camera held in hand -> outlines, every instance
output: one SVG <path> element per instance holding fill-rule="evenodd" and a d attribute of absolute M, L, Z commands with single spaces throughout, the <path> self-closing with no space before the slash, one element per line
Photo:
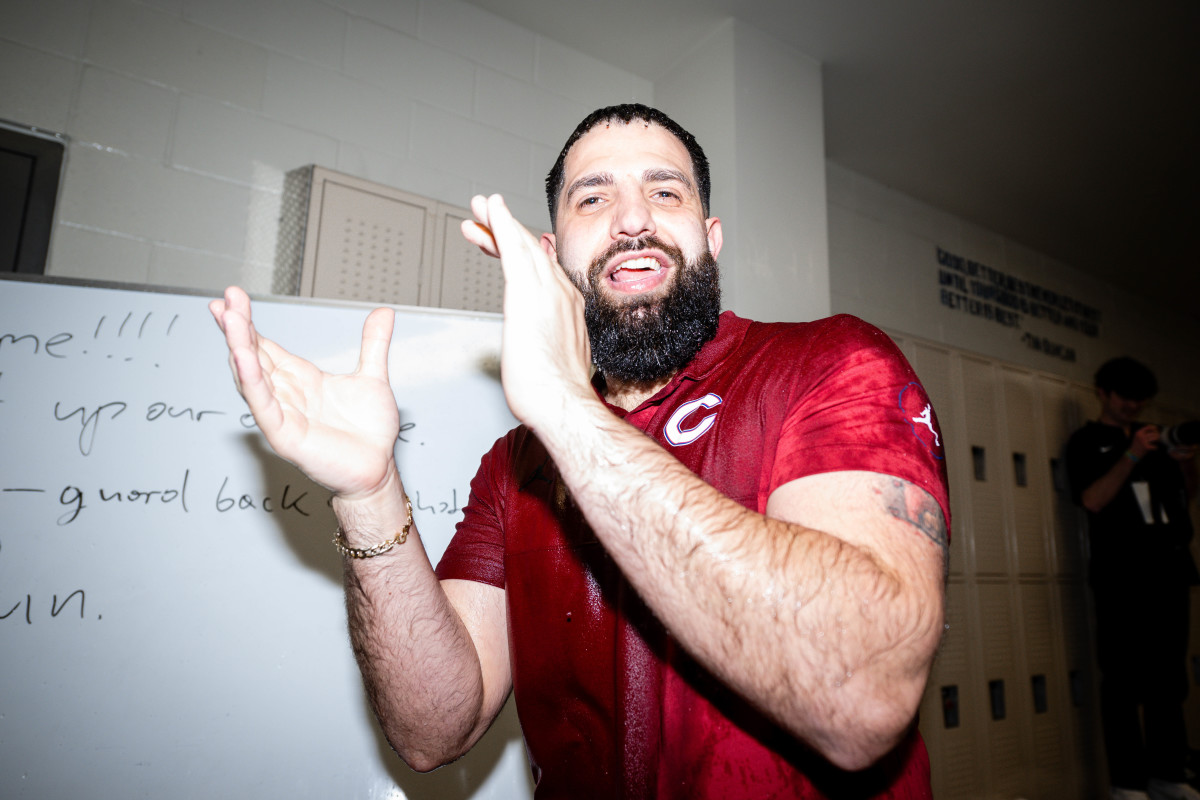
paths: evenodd
<path fill-rule="evenodd" d="M 1161 427 L 1159 442 L 1168 448 L 1173 448 L 1200 445 L 1200 420 L 1192 420 L 1168 426 Z"/>

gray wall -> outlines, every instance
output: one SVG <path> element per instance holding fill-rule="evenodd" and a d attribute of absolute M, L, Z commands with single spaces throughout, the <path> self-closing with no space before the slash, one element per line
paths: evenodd
<path fill-rule="evenodd" d="M 835 311 L 856 314 L 890 330 L 907 333 L 1091 385 L 1093 372 L 1106 358 L 1128 354 L 1143 360 L 1156 371 L 1162 388 L 1156 403 L 1164 409 L 1200 413 L 1200 374 L 1196 350 L 1200 342 L 1200 319 L 1166 312 L 1150 298 L 1139 298 L 1005 237 L 900 194 L 830 162 L 827 171 L 832 304 Z M 950 271 L 938 263 L 938 248 L 983 265 L 1013 281 L 1068 297 L 1099 312 L 1098 335 L 1092 336 L 1070 328 L 1065 321 L 1017 311 L 1016 327 L 970 312 L 959 299 L 954 307 L 942 303 L 939 274 Z M 1059 352 L 1034 349 L 1040 341 L 1062 346 Z M 967 295 L 955 289 L 957 296 L 979 300 L 968 287 Z M 1152 408 L 1146 418 L 1157 419 Z"/>
<path fill-rule="evenodd" d="M 535 228 L 547 227 L 541 181 L 565 136 L 586 112 L 605 103 L 654 102 L 695 132 L 714 163 L 713 213 L 724 219 L 727 243 L 722 257 L 725 306 L 764 319 L 809 319 L 844 310 L 886 327 L 1083 381 L 1101 359 L 1123 351 L 1141 356 L 1161 373 L 1165 402 L 1187 406 L 1200 392 L 1200 379 L 1182 371 L 1200 337 L 1198 321 L 1164 315 L 1149 301 L 1129 297 L 1067 266 L 824 161 L 820 64 L 732 18 L 714 27 L 654 83 L 457 0 L 9 0 L 0 6 L 0 119 L 66 134 L 70 142 L 48 274 L 218 291 L 229 282 L 266 293 L 275 256 L 283 175 L 310 162 L 460 206 L 475 192 L 503 191 L 519 218 Z M 940 302 L 938 247 L 1080 301 L 1102 312 L 1098 338 L 1025 316 L 1017 328 L 1006 328 Z M 1070 349 L 1074 362 L 1033 349 L 1033 339 Z"/>
<path fill-rule="evenodd" d="M 64 133 L 71 138 L 49 274 L 217 290 L 231 281 L 265 292 L 274 253 L 283 174 L 311 162 L 462 207 L 473 193 L 503 191 L 518 217 L 539 229 L 547 226 L 541 183 L 562 142 L 581 117 L 600 104 L 653 99 L 650 82 L 576 52 L 464 3 L 366 0 L 157 0 L 141 3 L 106 0 L 8 0 L 0 6 L 0 119 Z"/>
<path fill-rule="evenodd" d="M 724 252 L 726 304 L 744 314 L 777 319 L 805 319 L 829 313 L 819 64 L 732 20 L 714 30 L 708 49 L 699 47 L 658 86 L 457 0 L 248 0 L 46 0 L 9 0 L 0 7 L 0 119 L 69 135 L 71 140 L 48 274 L 213 290 L 235 282 L 265 293 L 275 253 L 283 175 L 310 162 L 462 207 L 473 193 L 503 192 L 519 218 L 534 228 L 547 228 L 541 183 L 562 142 L 585 113 L 604 104 L 632 101 L 655 102 L 696 132 L 718 168 L 714 213 L 724 217 L 733 239 Z M 780 72 L 801 76 L 797 81 L 778 81 Z M 766 155 L 784 153 L 783 168 Z"/>

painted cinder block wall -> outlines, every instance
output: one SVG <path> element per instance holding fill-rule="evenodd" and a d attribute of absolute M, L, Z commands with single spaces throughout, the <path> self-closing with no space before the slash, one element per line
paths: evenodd
<path fill-rule="evenodd" d="M 266 292 L 275 254 L 283 176 L 290 169 L 314 163 L 460 206 L 475 192 L 503 191 L 520 219 L 537 228 L 548 226 L 541 193 L 544 173 L 573 124 L 597 105 L 629 101 L 656 102 L 696 131 L 714 158 L 714 209 L 727 223 L 723 286 L 728 307 L 760 318 L 801 319 L 844 310 L 889 328 L 1085 381 L 1101 359 L 1118 352 L 1138 353 L 1161 372 L 1166 400 L 1180 406 L 1200 394 L 1200 376 L 1184 369 L 1200 339 L 1200 324 L 1096 281 L 1075 269 L 823 160 L 820 65 L 733 19 L 721 25 L 654 83 L 457 0 L 9 0 L 0 6 L 0 120 L 67 134 L 71 140 L 47 273 L 214 291 L 233 281 Z M 1083 301 L 1103 315 L 1096 340 L 1052 327 L 1037 334 L 1074 350 L 1074 363 L 1033 350 L 1015 334 L 938 302 L 938 246 Z M 778 81 L 781 68 L 797 80 Z"/>
<path fill-rule="evenodd" d="M 652 100 L 652 83 L 456 0 L 329 0 L 150 0 L 9 0 L 0 6 L 0 119 L 69 135 L 71 139 L 47 274 L 211 290 L 235 281 L 266 292 L 274 254 L 283 177 L 288 170 L 313 163 L 462 207 L 474 193 L 502 191 L 519 218 L 538 229 L 548 226 L 541 185 L 546 171 L 575 123 L 598 104 Z"/>

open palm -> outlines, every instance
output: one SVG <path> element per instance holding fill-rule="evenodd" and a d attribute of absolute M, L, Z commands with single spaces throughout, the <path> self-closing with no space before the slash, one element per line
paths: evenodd
<path fill-rule="evenodd" d="M 388 309 L 376 309 L 365 321 L 359 362 L 355 371 L 346 375 L 330 375 L 257 333 L 250 319 L 250 300 L 241 289 L 230 288 L 223 299 L 213 301 L 209 307 L 226 336 L 235 380 L 259 427 L 274 450 L 318 482 L 345 498 L 365 495 L 382 485 L 388 474 L 399 429 L 399 416 L 387 375 L 387 354 L 395 315 Z"/>

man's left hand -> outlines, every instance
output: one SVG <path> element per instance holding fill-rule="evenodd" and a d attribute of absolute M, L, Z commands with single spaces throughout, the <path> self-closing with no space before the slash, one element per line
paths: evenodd
<path fill-rule="evenodd" d="M 488 197 L 476 196 L 470 201 L 475 220 L 462 223 L 463 235 L 487 254 L 500 258 L 505 278 L 504 318 L 501 366 L 503 384 L 509 408 L 518 419 L 535 430 L 561 422 L 563 410 L 570 404 L 595 396 L 589 382 L 591 366 L 589 341 L 583 314 L 583 298 L 554 258 L 512 215 L 499 194 Z"/>

